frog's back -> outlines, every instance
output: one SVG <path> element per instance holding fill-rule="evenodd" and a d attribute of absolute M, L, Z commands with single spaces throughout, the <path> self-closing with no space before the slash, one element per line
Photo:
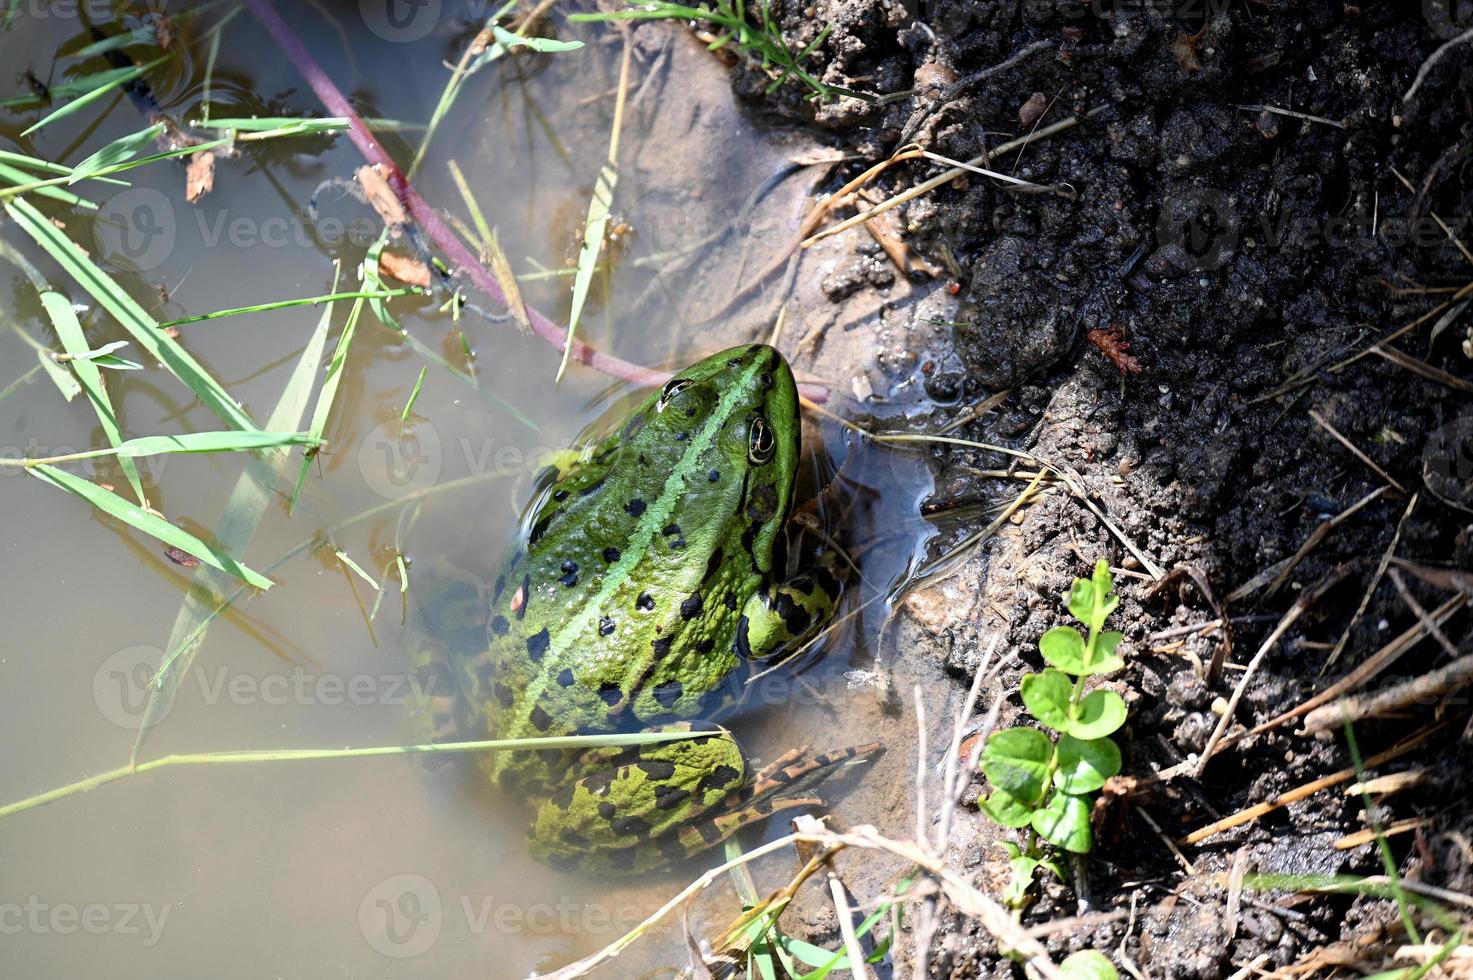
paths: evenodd
<path fill-rule="evenodd" d="M 695 365 L 639 406 L 620 429 L 597 444 L 584 460 L 542 488 L 491 584 L 488 652 L 469 664 L 467 681 L 494 737 L 511 738 L 632 730 L 665 721 L 699 716 L 739 661 L 742 604 L 768 581 L 780 552 L 798 450 L 796 392 L 788 366 L 773 349 L 757 345 L 731 350 Z M 493 756 L 492 774 L 506 786 L 506 774 L 527 769 L 528 756 L 508 753 Z M 751 456 L 755 427 L 782 433 L 759 464 Z M 563 754 L 549 753 L 537 769 L 555 766 Z"/>

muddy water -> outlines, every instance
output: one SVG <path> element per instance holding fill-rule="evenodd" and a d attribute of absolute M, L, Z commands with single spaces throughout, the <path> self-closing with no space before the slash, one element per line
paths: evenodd
<path fill-rule="evenodd" d="M 629 884 L 556 875 L 525 856 L 520 803 L 396 758 L 164 769 L 0 821 L 0 941 L 8 975 L 518 977 L 598 950 L 662 902 L 701 866 Z M 141 757 L 238 749 L 395 745 L 411 740 L 403 650 L 415 638 L 417 591 L 401 598 L 391 566 L 397 541 L 412 563 L 440 556 L 487 567 L 513 532 L 538 455 L 566 444 L 621 393 L 604 378 L 578 368 L 556 389 L 551 348 L 469 313 L 460 323 L 479 387 L 431 365 L 407 428 L 398 417 L 425 360 L 365 314 L 327 434 L 295 514 L 271 505 L 246 557 L 278 583 L 214 624 L 167 717 L 147 732 Z M 792 233 L 807 188 L 789 160 L 806 147 L 795 135 L 761 133 L 730 104 L 724 72 L 682 33 L 646 32 L 635 52 L 616 213 L 624 238 L 616 264 L 596 281 L 584 329 L 590 340 L 637 362 L 673 365 L 770 329 L 769 314 L 749 311 L 698 327 Z M 7 528 L 0 732 L 9 748 L 0 776 L 0 800 L 12 801 L 125 763 L 142 724 L 146 677 L 159 661 L 190 578 L 156 546 L 37 480 L 0 469 Z M 130 188 L 89 186 L 101 217 L 38 201 L 160 320 L 330 291 L 338 258 L 347 284 L 377 228 L 369 209 L 326 182 L 348 177 L 361 161 L 348 141 L 316 139 L 261 145 L 220 166 L 214 191 L 195 207 L 184 202 L 182 170 L 168 163 L 129 173 Z M 447 165 L 458 164 L 518 273 L 565 269 L 608 138 L 622 35 L 561 25 L 558 33 L 590 41 L 579 53 L 511 59 L 474 77 L 432 145 L 415 183 L 430 201 L 466 217 Z M 913 563 L 929 527 L 913 515 L 930 482 L 913 457 L 857 449 L 832 422 L 809 426 L 809 488 L 842 474 L 833 504 L 863 560 L 866 583 L 849 596 L 854 617 L 798 682 L 771 682 L 735 726 L 758 758 L 795 744 L 837 745 L 908 732 L 904 712 L 886 712 L 871 689 L 849 690 L 846 672 L 872 666 L 886 609 L 882 597 Z M 325 68 L 365 115 L 414 123 L 426 120 L 477 11 L 443 10 L 431 25 L 360 15 L 347 4 L 336 21 L 300 11 L 291 20 Z M 246 12 L 228 23 L 206 94 L 210 16 L 176 27 L 175 57 L 148 76 L 159 105 L 178 119 L 279 114 L 321 115 L 317 103 Z M 181 341 L 260 422 L 269 415 L 319 315 L 300 308 L 183 325 Z M 25 4 L 0 41 L 0 96 L 24 96 L 29 86 L 107 67 L 65 56 L 92 40 L 83 22 L 46 4 Z M 67 404 L 41 374 L 0 400 L 0 444 L 6 455 L 49 455 L 101 445 L 104 438 L 84 398 Z M 210 534 L 243 467 L 240 457 L 178 457 L 141 466 L 153 506 L 196 533 Z M 133 102 L 111 97 L 28 138 L 19 135 L 44 109 L 0 110 L 0 146 L 70 163 L 145 124 Z M 161 368 L 108 376 L 128 435 L 218 429 L 218 422 Z M 403 326 L 444 357 L 460 363 L 461 333 L 433 303 L 395 304 Z M 5 320 L 45 344 L 55 343 L 26 280 L 8 274 L 0 295 Z M 614 973 L 665 975 L 685 959 L 682 940 L 667 931 L 634 948 Z M 856 791 L 848 820 L 874 819 L 873 807 L 903 807 L 907 749 L 874 773 L 893 789 Z M 567 277 L 525 279 L 525 297 L 558 320 L 567 314 Z M 0 386 L 36 364 L 32 348 L 8 326 L 0 335 Z M 78 304 L 89 300 L 13 226 L 0 231 Z M 336 547 L 391 586 L 370 626 L 371 590 L 331 554 Z M 725 884 L 696 909 L 695 923 L 717 927 L 735 907 Z M 93 346 L 125 336 L 104 315 L 83 315 Z M 764 888 L 781 883 L 790 858 L 758 869 Z M 116 470 L 76 463 L 76 471 L 124 487 Z M 422 129 L 386 138 L 403 160 Z"/>

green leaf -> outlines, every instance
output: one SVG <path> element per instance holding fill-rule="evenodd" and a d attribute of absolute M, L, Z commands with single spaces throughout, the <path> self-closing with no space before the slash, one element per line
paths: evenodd
<path fill-rule="evenodd" d="M 560 41 L 555 39 L 518 35 L 493 23 L 491 28 L 497 42 L 506 48 L 524 46 L 538 52 L 547 53 L 564 52 L 581 48 L 585 45 L 580 41 Z"/>
<path fill-rule="evenodd" d="M 1035 729 L 1018 727 L 997 732 L 989 738 L 982 754 L 981 767 L 989 780 L 993 785 L 1024 801 L 1038 800 L 1044 790 L 1048 766 L 1054 750 L 1050 737 Z"/>
<path fill-rule="evenodd" d="M 601 169 L 596 181 L 586 217 L 573 286 L 568 328 L 561 362 L 555 381 L 561 380 L 570 362 L 575 331 L 581 319 L 596 266 L 603 247 L 610 218 L 610 211 L 618 175 L 614 161 L 610 159 Z M 611 159 L 614 149 L 615 143 L 610 148 Z"/>
<path fill-rule="evenodd" d="M 1100 629 L 1106 619 L 1118 605 L 1118 598 L 1110 595 L 1113 588 L 1113 578 L 1104 559 L 1097 561 L 1091 579 L 1075 579 L 1066 600 L 1071 614 L 1094 630 Z"/>
<path fill-rule="evenodd" d="M 1032 814 L 1031 822 L 1034 830 L 1052 844 L 1074 853 L 1088 853 L 1092 845 L 1092 839 L 1089 821 L 1090 809 L 1088 801 L 1083 797 L 1061 792 L 1055 792 L 1045 806 Z"/>
<path fill-rule="evenodd" d="M 981 809 L 996 822 L 1006 827 L 1019 828 L 1029 825 L 1032 815 L 1032 808 L 998 787 L 983 803 Z"/>
<path fill-rule="evenodd" d="M 70 403 L 83 389 L 75 377 L 63 366 L 59 364 L 53 359 L 51 351 L 43 348 L 36 351 L 40 366 L 56 386 L 66 401 Z"/>
<path fill-rule="evenodd" d="M 270 589 L 272 582 L 234 559 L 160 517 L 89 481 L 59 468 L 43 464 L 30 467 L 26 470 L 36 477 L 75 494 L 106 513 L 165 543 L 191 554 L 210 566 L 235 576 L 258 588 Z"/>
<path fill-rule="evenodd" d="M 1060 973 L 1067 980 L 1119 980 L 1118 973 L 1108 958 L 1096 950 L 1081 950 L 1067 957 L 1060 965 Z"/>
<path fill-rule="evenodd" d="M 68 183 L 72 184 L 90 177 L 98 171 L 134 158 L 143 149 L 149 146 L 165 128 L 162 122 L 148 128 L 120 138 L 110 143 L 78 163 L 72 171 Z"/>
<path fill-rule="evenodd" d="M 1066 731 L 1070 720 L 1068 711 L 1074 683 L 1065 673 L 1053 668 L 1048 668 L 1041 673 L 1026 675 L 1021 682 L 1021 694 L 1024 704 L 1031 715 L 1040 722 L 1057 731 Z"/>
<path fill-rule="evenodd" d="M 84 108 L 88 105 L 104 96 L 114 89 L 140 76 L 168 59 L 171 55 L 167 53 L 149 62 L 124 69 L 99 73 L 95 77 L 102 82 L 80 97 L 60 107 L 25 130 L 21 136 L 28 136 L 38 129 L 52 122 L 70 115 Z"/>
<path fill-rule="evenodd" d="M 135 762 L 151 729 L 168 714 L 179 687 L 215 619 L 231 606 L 242 590 L 230 591 L 231 581 L 211 567 L 196 568 L 194 587 L 188 589 L 172 626 L 163 662 L 151 681 L 149 699 L 130 755 Z M 216 539 L 222 547 L 244 555 L 266 509 L 277 500 L 276 486 L 292 459 L 286 450 L 274 450 L 250 457 L 235 485 L 216 528 Z M 292 430 L 300 427 L 319 369 L 329 329 L 329 317 L 324 315 L 311 335 L 265 427 L 270 430 Z"/>
<path fill-rule="evenodd" d="M 1123 668 L 1125 662 L 1115 653 L 1124 635 L 1117 631 L 1105 631 L 1097 634 L 1094 664 L 1094 673 L 1107 673 Z"/>
<path fill-rule="evenodd" d="M 141 437 L 129 440 L 116 447 L 114 451 L 117 456 L 132 458 L 164 454 L 233 452 L 293 446 L 317 444 L 321 441 L 304 432 L 234 431 L 212 431 L 206 432 Z"/>
<path fill-rule="evenodd" d="M 256 428 L 250 417 L 213 377 L 180 345 L 160 329 L 157 324 L 127 292 L 101 269 L 78 247 L 26 200 L 5 202 L 6 213 L 29 235 L 120 323 L 141 347 L 158 360 L 200 398 L 201 402 L 223 421 L 235 428 L 248 431 Z"/>
<path fill-rule="evenodd" d="M 81 209 L 96 211 L 98 204 L 57 186 L 38 186 L 31 192 L 37 195 L 51 198 Z M 36 184 L 36 178 L 22 170 L 0 163 L 0 179 L 17 186 Z"/>
<path fill-rule="evenodd" d="M 1058 745 L 1058 768 L 1054 775 L 1054 784 L 1067 794 L 1084 795 L 1100 789 L 1110 777 L 1116 775 L 1121 770 L 1121 754 L 1115 743 L 1107 738 L 1080 739 L 1066 733 L 1061 736 Z"/>
<path fill-rule="evenodd" d="M 310 434 L 313 439 L 320 440 L 342 379 L 347 357 L 353 341 L 364 300 L 356 299 L 342 331 L 318 396 L 310 425 Z M 293 491 L 288 504 L 288 515 L 293 512 L 311 465 L 311 457 L 305 453 L 300 463 Z M 332 309 L 330 305 L 323 311 L 322 322 L 326 323 L 330 317 Z"/>
<path fill-rule="evenodd" d="M 1049 664 L 1069 674 L 1077 676 L 1082 675 L 1086 672 L 1084 639 L 1077 630 L 1069 626 L 1059 626 L 1046 631 L 1039 640 L 1040 653 Z"/>
<path fill-rule="evenodd" d="M 1060 729 L 1077 738 L 1087 740 L 1100 738 L 1111 734 L 1122 726 L 1127 716 L 1127 708 L 1120 695 L 1110 690 L 1096 690 L 1085 696 L 1077 711 L 1077 716 L 1070 720 Z"/>
<path fill-rule="evenodd" d="M 1024 855 L 1020 855 L 1009 860 L 1010 878 L 1001 895 L 1004 904 L 1011 908 L 1020 908 L 1027 903 L 1029 892 L 1033 883 L 1035 873 L 1040 864 L 1040 859 Z"/>

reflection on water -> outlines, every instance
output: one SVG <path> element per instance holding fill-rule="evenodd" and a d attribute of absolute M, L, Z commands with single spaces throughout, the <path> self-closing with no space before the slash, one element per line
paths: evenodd
<path fill-rule="evenodd" d="M 441 778 L 399 758 L 163 770 L 4 820 L 0 917 L 8 974 L 214 976 L 522 976 L 598 950 L 660 904 L 683 882 L 677 875 L 620 885 L 555 874 L 529 860 L 520 841 L 527 814 L 472 780 Z M 617 397 L 604 378 L 578 369 L 554 392 L 555 354 L 508 323 L 450 317 L 432 300 L 395 304 L 401 323 L 431 350 L 474 375 L 471 385 L 432 365 L 407 423 L 400 417 L 425 361 L 395 333 L 364 316 L 328 428 L 295 514 L 270 507 L 247 556 L 278 584 L 220 617 L 142 756 L 248 748 L 394 745 L 413 738 L 405 719 L 410 681 L 400 654 L 416 622 L 396 565 L 442 555 L 489 567 L 514 528 L 535 470 Z M 644 364 L 674 364 L 766 331 L 771 310 L 696 328 L 791 236 L 803 188 L 792 186 L 794 136 L 761 133 L 729 103 L 724 72 L 682 33 L 640 31 L 614 220 L 623 239 L 597 277 L 582 330 L 591 341 Z M 9 528 L 3 732 L 13 749 L 0 776 L 0 799 L 11 801 L 125 762 L 190 575 L 148 541 L 31 478 L 0 468 Z M 128 173 L 129 186 L 78 185 L 101 205 L 96 215 L 38 201 L 159 320 L 330 291 L 337 259 L 350 278 L 379 227 L 371 209 L 334 185 L 362 163 L 346 139 L 308 138 L 243 146 L 198 205 L 185 203 L 182 169 L 170 162 Z M 451 213 L 467 216 L 448 164 L 454 160 L 519 273 L 527 301 L 557 319 L 567 316 L 568 268 L 609 130 L 622 34 L 557 25 L 557 33 L 590 41 L 579 53 L 508 58 L 468 83 L 415 177 L 422 194 Z M 796 744 L 862 742 L 906 723 L 881 717 L 873 691 L 850 692 L 845 672 L 872 664 L 889 588 L 912 564 L 928 528 L 913 514 L 930 481 L 914 457 L 857 447 L 836 424 L 808 429 L 814 452 L 804 487 L 837 486 L 826 505 L 863 561 L 865 584 L 846 599 L 853 617 L 803 674 L 764 677 L 735 725 L 752 754 L 767 759 Z M 365 116 L 415 123 L 426 119 L 480 11 L 446 11 L 430 26 L 381 19 L 368 5 L 332 5 L 335 21 L 304 5 L 291 18 L 319 60 Z M 311 94 L 245 12 L 227 22 L 211 66 L 218 10 L 177 24 L 170 59 L 147 76 L 159 108 L 176 119 L 322 114 Z M 180 340 L 259 421 L 270 413 L 320 313 L 297 309 L 182 325 Z M 71 57 L 95 36 L 60 5 L 27 4 L 0 38 L 0 97 L 21 96 L 109 66 L 103 56 Z M 40 374 L 0 401 L 0 447 L 6 455 L 53 455 L 105 443 L 85 398 L 67 404 Z M 0 148 L 71 163 L 145 124 L 133 100 L 111 96 L 30 136 L 20 135 L 47 108 L 0 109 Z M 174 522 L 208 537 L 242 468 L 240 457 L 170 457 L 139 461 L 151 503 Z M 217 428 L 219 423 L 162 369 L 108 375 L 124 432 L 133 435 Z M 7 320 L 43 344 L 54 341 L 29 283 L 11 275 L 0 295 Z M 623 955 L 620 976 L 683 963 L 684 942 L 673 933 Z M 0 387 L 35 364 L 32 348 L 11 329 L 0 335 Z M 8 224 L 0 232 L 78 304 L 89 300 Z M 389 586 L 369 628 L 373 591 L 336 557 L 340 551 Z M 719 926 L 734 908 L 728 892 L 696 911 L 695 925 Z M 125 336 L 103 316 L 83 314 L 93 346 Z M 422 129 L 386 136 L 398 160 L 410 160 Z M 116 467 L 86 463 L 76 470 L 119 485 Z M 146 25 L 132 18 L 100 24 L 107 35 Z"/>

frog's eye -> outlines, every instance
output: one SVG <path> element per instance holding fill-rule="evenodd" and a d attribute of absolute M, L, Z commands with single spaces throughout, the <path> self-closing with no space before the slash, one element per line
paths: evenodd
<path fill-rule="evenodd" d="M 764 465 L 772 459 L 775 448 L 775 436 L 764 418 L 758 417 L 753 420 L 750 430 L 749 441 L 749 460 L 756 465 Z"/>
<path fill-rule="evenodd" d="M 657 412 L 663 412 L 673 398 L 694 383 L 688 379 L 674 378 L 667 382 L 663 388 L 655 407 Z"/>

